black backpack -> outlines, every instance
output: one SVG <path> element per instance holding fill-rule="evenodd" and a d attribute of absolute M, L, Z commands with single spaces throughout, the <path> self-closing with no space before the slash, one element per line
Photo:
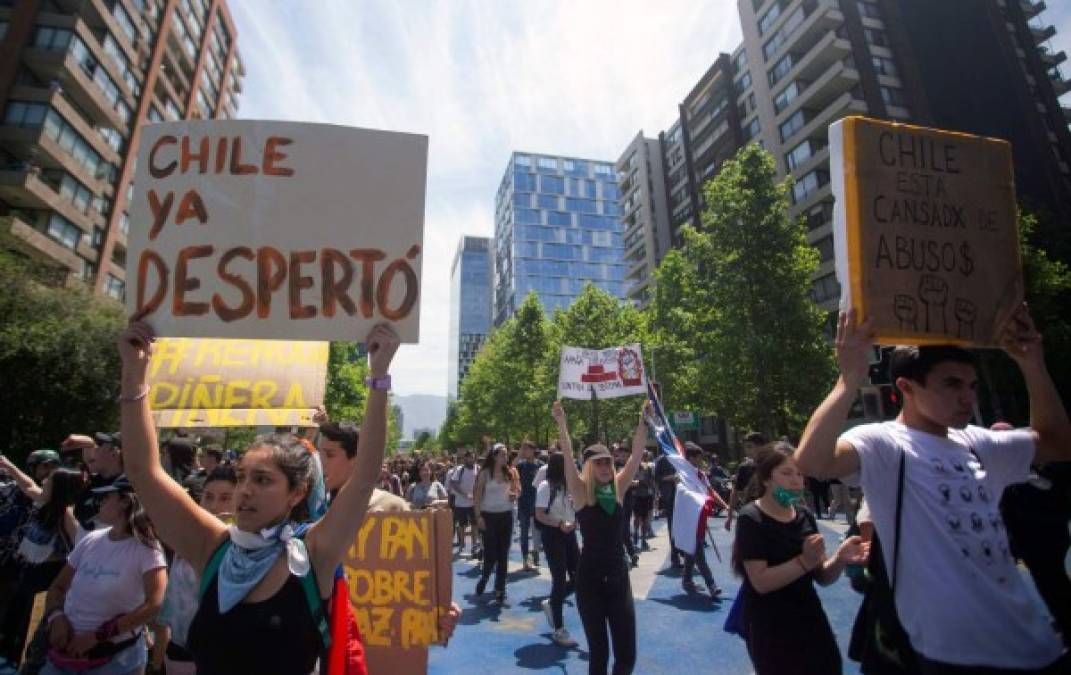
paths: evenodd
<path fill-rule="evenodd" d="M 872 540 L 867 570 L 868 581 L 864 593 L 864 598 L 853 626 L 848 651 L 849 658 L 860 663 L 862 672 L 868 675 L 907 675 L 920 672 L 919 659 L 899 619 L 895 605 L 895 594 L 902 516 L 902 507 L 906 462 L 906 454 L 901 447 L 899 466 L 893 550 L 893 567 L 891 579 L 886 568 L 880 542 L 876 532 Z"/>

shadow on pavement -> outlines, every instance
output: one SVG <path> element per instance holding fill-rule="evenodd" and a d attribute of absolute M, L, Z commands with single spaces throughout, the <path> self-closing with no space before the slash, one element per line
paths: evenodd
<path fill-rule="evenodd" d="M 721 609 L 722 605 L 726 605 L 726 612 L 731 604 L 731 598 L 727 602 L 724 598 L 721 602 L 713 602 L 707 595 L 701 594 L 689 594 L 682 593 L 666 598 L 652 598 L 651 600 L 655 602 L 674 607 L 681 610 L 697 612 L 712 613 Z"/>
<path fill-rule="evenodd" d="M 467 594 L 463 598 L 472 604 L 468 607 L 463 608 L 458 623 L 461 625 L 475 625 L 486 619 L 497 621 L 502 613 L 503 606 L 497 603 L 490 601 L 490 595 L 485 599 L 481 599 L 477 596 L 473 594 Z"/>
<path fill-rule="evenodd" d="M 520 668 L 533 670 L 556 669 L 563 673 L 567 673 L 566 660 L 570 652 L 577 652 L 581 661 L 588 661 L 588 653 L 578 648 L 568 649 L 559 646 L 550 641 L 551 633 L 545 633 L 541 635 L 547 639 L 547 643 L 543 643 L 526 645 L 513 652 L 517 660 L 516 665 Z"/>

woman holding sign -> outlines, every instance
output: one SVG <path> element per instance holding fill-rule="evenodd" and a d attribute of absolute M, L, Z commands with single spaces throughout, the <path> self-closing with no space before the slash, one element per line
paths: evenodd
<path fill-rule="evenodd" d="M 632 672 L 636 658 L 636 634 L 635 613 L 628 573 L 629 565 L 624 556 L 624 539 L 626 532 L 623 522 L 622 497 L 630 485 L 642 461 L 647 433 L 642 410 L 632 441 L 631 453 L 625 466 L 615 474 L 612 455 L 603 444 L 593 444 L 583 451 L 583 473 L 579 473 L 573 459 L 573 449 L 564 411 L 559 401 L 553 404 L 552 414 L 558 425 L 561 448 L 566 459 L 564 466 L 567 489 L 574 504 L 581 507 L 575 513 L 583 539 L 578 568 L 576 588 L 577 605 L 582 621 L 590 652 L 589 675 L 604 675 L 607 671 L 611 640 L 615 659 L 612 674 L 625 675 Z"/>
<path fill-rule="evenodd" d="M 247 449 L 238 471 L 235 524 L 229 527 L 199 507 L 161 467 L 157 450 L 157 438 L 148 401 L 147 373 L 155 336 L 152 328 L 135 317 L 117 342 L 122 363 L 121 410 L 125 470 L 162 537 L 201 577 L 201 601 L 190 628 L 188 645 L 200 675 L 247 672 L 308 675 L 322 652 L 326 625 L 323 614 L 324 599 L 331 596 L 335 570 L 356 537 L 382 462 L 386 439 L 388 370 L 400 340 L 392 327 L 382 324 L 372 329 L 366 339 L 369 355 L 370 387 L 352 474 L 321 519 L 303 532 L 299 524 L 313 480 L 313 457 L 299 438 L 286 433 L 260 437 Z"/>

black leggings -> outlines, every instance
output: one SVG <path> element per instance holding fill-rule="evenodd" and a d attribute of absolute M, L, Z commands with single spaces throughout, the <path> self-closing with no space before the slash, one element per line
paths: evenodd
<path fill-rule="evenodd" d="M 577 607 L 582 621 L 589 648 L 589 675 L 606 675 L 609 660 L 611 640 L 615 659 L 612 671 L 613 675 L 629 675 L 634 669 L 636 658 L 636 632 L 635 609 L 627 570 L 623 568 L 609 575 L 597 570 L 585 569 L 582 563 L 578 572 L 576 588 Z M 609 626 L 609 641 L 606 635 Z"/>
<path fill-rule="evenodd" d="M 494 589 L 498 592 L 505 592 L 508 563 L 508 555 L 511 544 L 512 526 L 512 512 L 489 512 L 483 511 L 481 515 L 485 526 L 482 532 L 483 544 L 483 555 L 482 578 L 487 580 L 493 571 L 495 575 Z"/>
<path fill-rule="evenodd" d="M 563 533 L 559 528 L 545 527 L 542 531 L 543 548 L 552 577 L 552 586 L 550 598 L 550 605 L 552 609 L 555 630 L 563 627 L 563 605 L 567 592 L 568 581 L 574 581 L 576 576 L 579 553 L 577 538 L 575 531 L 568 534 Z"/>

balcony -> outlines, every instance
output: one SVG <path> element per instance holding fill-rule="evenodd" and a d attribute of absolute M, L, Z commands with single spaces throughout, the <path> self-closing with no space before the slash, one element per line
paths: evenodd
<path fill-rule="evenodd" d="M 804 20 L 792 33 L 785 42 L 766 59 L 766 65 L 773 65 L 787 53 L 792 52 L 802 53 L 810 50 L 812 45 L 821 41 L 826 34 L 834 31 L 844 23 L 844 14 L 838 9 L 836 0 L 818 0 L 814 7 Z M 785 12 L 786 16 L 792 14 L 795 10 Z"/>
<path fill-rule="evenodd" d="M 1051 25 L 1041 28 L 1031 26 L 1030 31 L 1036 45 L 1040 45 L 1055 36 L 1056 32 L 1057 32 L 1055 26 Z"/>
<path fill-rule="evenodd" d="M 60 281 L 68 274 L 59 266 L 65 267 L 69 271 L 79 271 L 83 268 L 80 258 L 72 251 L 17 217 L 0 218 L 3 229 L 15 237 L 21 244 L 20 249 L 25 253 L 33 257 L 45 266 L 57 268 L 57 274 Z"/>
<path fill-rule="evenodd" d="M 55 81 L 63 90 L 91 119 L 95 124 L 127 132 L 127 126 L 119 116 L 111 102 L 106 99 L 100 88 L 93 80 L 93 76 L 82 63 L 80 63 L 70 51 L 64 52 L 33 48 L 24 51 L 24 60 L 27 67 L 44 82 Z"/>
<path fill-rule="evenodd" d="M 813 81 L 774 118 L 778 126 L 798 110 L 802 106 L 809 108 L 821 110 L 834 100 L 845 92 L 850 91 L 860 83 L 859 71 L 847 63 L 847 59 L 840 59 L 828 66 L 817 79 Z"/>
<path fill-rule="evenodd" d="M 1071 91 L 1071 81 L 1064 79 L 1057 69 L 1054 71 L 1050 72 L 1050 80 L 1057 98 L 1061 97 L 1069 91 Z"/>
<path fill-rule="evenodd" d="M 1033 18 L 1046 9 L 1046 3 L 1041 0 L 1032 3 L 1030 0 L 1020 0 L 1020 5 L 1025 16 L 1028 20 Z"/>
<path fill-rule="evenodd" d="M 93 176 L 66 151 L 44 132 L 43 127 L 32 128 L 0 127 L 0 145 L 17 157 L 30 158 L 43 169 L 61 169 L 72 175 L 96 194 L 111 193 L 111 186 Z"/>
<path fill-rule="evenodd" d="M 1058 65 L 1066 61 L 1067 57 L 1064 51 L 1053 53 L 1047 47 L 1041 46 L 1038 49 L 1039 56 L 1042 62 L 1047 69 Z"/>
<path fill-rule="evenodd" d="M 797 181 L 801 177 L 806 175 L 817 167 L 828 163 L 829 157 L 829 150 L 828 146 L 824 146 L 807 159 L 800 163 L 794 168 L 790 172 Z"/>
<path fill-rule="evenodd" d="M 55 211 L 76 225 L 85 232 L 92 232 L 94 225 L 99 224 L 101 220 L 81 211 L 69 200 L 63 197 L 58 191 L 58 186 L 50 182 L 39 170 L 19 165 L 0 169 L 0 199 L 14 208 Z M 97 216 L 95 211 L 90 212 Z"/>
<path fill-rule="evenodd" d="M 823 109 L 818 109 L 811 113 L 805 125 L 782 144 L 786 148 L 793 147 L 805 138 L 814 138 L 827 139 L 828 126 L 835 121 L 846 116 L 856 114 L 867 114 L 867 107 L 865 101 L 854 98 L 853 94 L 849 91 L 836 98 L 833 102 Z"/>

